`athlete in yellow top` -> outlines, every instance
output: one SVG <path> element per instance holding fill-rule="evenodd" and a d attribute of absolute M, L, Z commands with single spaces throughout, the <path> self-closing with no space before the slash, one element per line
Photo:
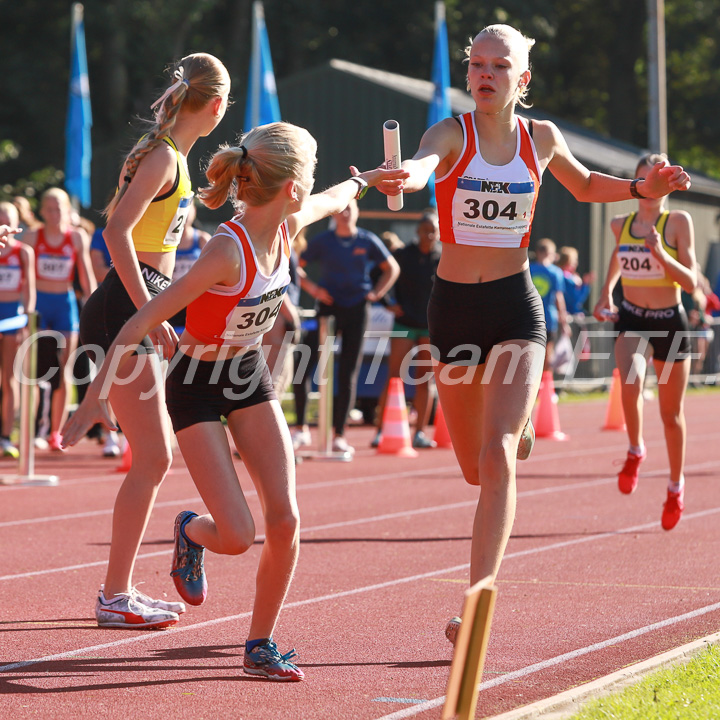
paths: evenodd
<path fill-rule="evenodd" d="M 83 309 L 80 321 L 81 341 L 98 355 L 104 354 L 124 324 L 137 310 L 170 284 L 175 258 L 192 195 L 186 157 L 197 140 L 213 131 L 225 114 L 230 86 L 229 74 L 221 62 L 211 55 L 199 53 L 185 57 L 173 67 L 173 83 L 153 106 L 157 110 L 151 128 L 127 156 L 120 175 L 119 190 L 107 208 L 108 221 L 103 234 L 114 265 Z M 160 485 L 171 465 L 170 423 L 165 406 L 165 393 L 155 347 L 166 357 L 172 356 L 178 337 L 166 321 L 146 335 L 128 369 L 129 382 L 113 386 L 109 398 L 132 452 L 132 465 L 119 492 L 114 511 L 111 548 L 105 583 L 97 597 L 96 616 L 99 626 L 127 628 L 162 627 L 177 623 L 185 605 L 155 600 L 132 587 L 132 575 L 135 559 Z"/>
<path fill-rule="evenodd" d="M 613 218 L 611 226 L 617 242 L 594 314 L 598 320 L 616 319 L 615 330 L 619 333 L 615 346 L 616 363 L 622 380 L 622 400 L 630 446 L 625 463 L 618 476 L 619 490 L 628 495 L 637 487 L 640 464 L 647 454 L 643 439 L 643 388 L 648 359 L 652 356 L 658 383 L 658 393 L 670 467 L 668 493 L 661 520 L 663 529 L 671 530 L 680 519 L 684 506 L 684 465 L 686 430 L 683 409 L 683 401 L 690 369 L 690 348 L 687 319 L 680 301 L 680 288 L 692 293 L 697 281 L 692 219 L 685 211 L 664 210 L 664 198 L 640 198 L 637 212 Z M 643 179 L 656 164 L 668 162 L 665 155 L 649 154 L 639 160 L 636 176 Z M 613 303 L 612 294 L 618 279 L 622 284 L 624 298 L 617 309 Z"/>

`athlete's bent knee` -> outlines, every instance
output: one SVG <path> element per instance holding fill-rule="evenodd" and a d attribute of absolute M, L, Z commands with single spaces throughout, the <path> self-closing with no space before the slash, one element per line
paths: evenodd
<path fill-rule="evenodd" d="M 661 410 L 661 418 L 664 428 L 669 429 L 675 429 L 681 427 L 683 423 L 683 416 L 681 411 L 673 409 L 665 411 Z"/>
<path fill-rule="evenodd" d="M 517 450 L 517 444 L 510 434 L 490 438 L 483 446 L 480 457 L 480 471 L 483 476 L 496 477 L 500 475 L 510 466 L 513 457 Z"/>
<path fill-rule="evenodd" d="M 479 469 L 477 465 L 472 466 L 474 467 L 467 468 L 463 467 L 462 470 L 464 479 L 467 484 L 474 486 L 479 486 L 480 484 Z"/>
<path fill-rule="evenodd" d="M 161 445 L 150 450 L 139 451 L 135 452 L 131 445 L 132 461 L 132 468 L 140 470 L 149 480 L 160 484 L 170 469 L 172 462 L 172 452 L 169 446 L 165 447 Z"/>
<path fill-rule="evenodd" d="M 299 535 L 300 522 L 298 515 L 289 509 L 287 512 L 279 513 L 274 513 L 265 519 L 265 530 L 268 541 L 286 546 L 290 546 L 295 544 Z"/>
<path fill-rule="evenodd" d="M 232 532 L 222 536 L 222 553 L 229 555 L 239 555 L 245 553 L 253 546 L 255 539 L 255 529 L 254 522 L 247 526 L 235 528 Z"/>

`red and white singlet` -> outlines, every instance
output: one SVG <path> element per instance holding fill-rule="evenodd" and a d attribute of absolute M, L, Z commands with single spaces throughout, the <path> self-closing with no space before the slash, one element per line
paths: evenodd
<path fill-rule="evenodd" d="M 442 242 L 485 247 L 516 248 L 528 246 L 534 211 L 541 182 L 541 172 L 534 144 L 524 119 L 517 117 L 517 147 L 515 155 L 508 164 L 499 166 L 486 163 L 480 152 L 473 112 L 458 117 L 463 129 L 463 149 L 458 160 L 447 174 L 436 180 L 435 190 L 439 214 L 440 238 Z"/>
<path fill-rule="evenodd" d="M 23 273 L 22 260 L 20 255 L 22 246 L 19 241 L 13 245 L 10 252 L 5 256 L 0 258 L 0 292 L 20 292 L 23 280 Z"/>
<path fill-rule="evenodd" d="M 290 251 L 289 233 L 286 221 L 281 225 L 282 249 L 278 265 L 271 275 L 266 276 L 260 271 L 252 243 L 244 226 L 237 221 L 229 221 L 219 226 L 216 236 L 226 235 L 235 241 L 243 258 L 240 281 L 234 286 L 215 285 L 194 301 L 187 307 L 186 331 L 199 341 L 207 344 L 249 347 L 259 343 L 264 333 L 271 328 L 280 310 L 286 292 L 290 283 L 289 263 Z"/>
<path fill-rule="evenodd" d="M 72 282 L 77 256 L 77 252 L 72 240 L 72 235 L 70 229 L 65 233 L 61 245 L 57 247 L 49 245 L 45 237 L 43 228 L 38 228 L 35 247 L 36 261 L 36 280 L 42 280 L 60 282 Z"/>

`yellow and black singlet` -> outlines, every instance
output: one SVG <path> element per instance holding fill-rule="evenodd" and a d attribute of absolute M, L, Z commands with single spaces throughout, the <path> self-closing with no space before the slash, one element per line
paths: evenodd
<path fill-rule="evenodd" d="M 175 151 L 177 158 L 177 169 L 176 178 L 172 188 L 164 194 L 154 198 L 134 228 L 132 234 L 134 246 L 137 251 L 154 252 L 170 252 L 175 251 L 182 237 L 184 225 L 188 214 L 188 209 L 193 200 L 193 195 L 191 182 L 184 159 L 171 139 L 167 137 L 162 139 Z"/>
<path fill-rule="evenodd" d="M 617 253 L 623 287 L 680 287 L 677 283 L 667 276 L 664 266 L 653 256 L 650 250 L 645 244 L 644 238 L 636 238 L 631 233 L 631 227 L 637 213 L 631 213 L 625 220 L 618 242 Z M 666 224 L 670 213 L 665 210 L 654 224 L 660 236 L 663 247 L 672 258 L 677 260 L 678 256 L 677 248 L 670 246 L 665 237 Z"/>

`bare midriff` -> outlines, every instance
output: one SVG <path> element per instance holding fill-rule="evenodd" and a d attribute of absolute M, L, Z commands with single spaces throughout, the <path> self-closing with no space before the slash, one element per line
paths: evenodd
<path fill-rule="evenodd" d="M 623 295 L 627 301 L 638 307 L 653 309 L 657 309 L 666 308 L 678 305 L 680 301 L 680 292 L 679 288 L 667 286 L 661 287 L 657 287 L 623 286 Z"/>
<path fill-rule="evenodd" d="M 453 282 L 470 284 L 495 280 L 521 273 L 529 267 L 527 248 L 494 248 L 444 243 L 437 273 L 440 278 Z"/>
<path fill-rule="evenodd" d="M 158 252 L 136 251 L 138 261 L 143 263 L 151 267 L 167 277 L 172 277 L 175 264 L 175 252 Z"/>
<path fill-rule="evenodd" d="M 250 346 L 242 346 L 222 345 L 203 343 L 185 330 L 181 335 L 179 339 L 179 348 L 186 356 L 210 362 L 218 360 L 228 360 L 252 350 L 255 350 L 261 347 L 259 341 Z"/>

